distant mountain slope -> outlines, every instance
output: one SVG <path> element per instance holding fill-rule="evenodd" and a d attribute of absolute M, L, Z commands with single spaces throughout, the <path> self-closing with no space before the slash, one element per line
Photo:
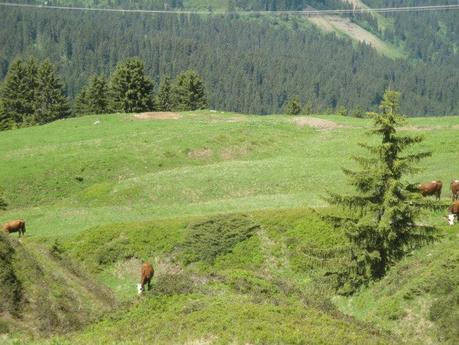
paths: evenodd
<path fill-rule="evenodd" d="M 218 109 L 261 114 L 282 112 L 289 99 L 298 95 L 307 109 L 316 112 L 330 112 L 342 107 L 364 110 L 375 110 L 387 86 L 402 91 L 404 114 L 423 115 L 459 114 L 459 43 L 458 11 L 375 15 L 365 15 L 306 18 L 302 16 L 232 16 L 214 15 L 192 16 L 73 12 L 44 9 L 20 9 L 2 7 L 2 22 L 0 26 L 0 80 L 4 77 L 10 64 L 16 56 L 35 55 L 40 58 L 51 58 L 63 75 L 70 96 L 74 97 L 91 74 L 98 73 L 109 74 L 118 62 L 130 56 L 138 56 L 146 62 L 147 72 L 158 82 L 163 74 L 175 75 L 188 68 L 194 68 L 204 77 L 209 94 L 210 106 Z M 263 10 L 317 8 L 349 8 L 353 6 L 385 6 L 406 4 L 401 2 L 372 0 L 349 3 L 345 1 L 225 1 L 211 2 L 206 0 L 118 2 L 83 0 L 71 2 L 58 0 L 47 4 L 79 5 L 122 8 L 189 9 L 222 10 Z M 410 0 L 406 5 L 418 4 Z"/>

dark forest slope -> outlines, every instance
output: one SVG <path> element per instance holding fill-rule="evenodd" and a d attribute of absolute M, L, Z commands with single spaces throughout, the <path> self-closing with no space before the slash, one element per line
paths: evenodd
<path fill-rule="evenodd" d="M 92 73 L 109 74 L 119 61 L 131 56 L 138 56 L 145 60 L 149 74 L 158 81 L 161 75 L 168 74 L 174 76 L 187 68 L 194 68 L 205 78 L 209 94 L 211 107 L 249 113 L 267 113 L 280 112 L 289 98 L 298 95 L 304 103 L 309 103 L 315 111 L 333 110 L 342 107 L 375 110 L 385 88 L 392 87 L 403 91 L 403 112 L 414 115 L 459 113 L 459 94 L 458 11 L 427 13 L 388 14 L 384 17 L 360 16 L 351 19 L 405 54 L 407 59 L 395 60 L 383 56 L 372 48 L 351 40 L 341 33 L 324 33 L 304 17 L 264 17 L 231 15 L 193 16 L 148 15 L 113 13 L 85 13 L 36 9 L 18 9 L 2 7 L 2 22 L 0 26 L 0 78 L 4 77 L 10 63 L 17 56 L 35 55 L 40 58 L 50 57 L 62 73 L 70 96 L 75 96 Z M 317 8 L 340 8 L 350 6 L 339 1 L 233 1 L 234 9 L 296 9 L 311 5 Z M 160 1 L 128 5 L 126 1 L 118 1 L 110 5 L 115 7 L 164 8 L 164 2 Z M 207 2 L 203 1 L 169 1 L 168 7 L 184 8 Z M 400 2 L 371 0 L 364 3 L 374 6 L 400 5 Z M 95 5 L 93 1 L 77 1 L 74 5 Z M 100 6 L 109 6 L 107 2 L 100 2 Z"/>

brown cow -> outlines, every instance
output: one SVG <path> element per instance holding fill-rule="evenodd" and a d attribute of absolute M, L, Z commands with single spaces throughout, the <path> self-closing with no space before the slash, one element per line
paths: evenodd
<path fill-rule="evenodd" d="M 417 188 L 418 190 L 424 197 L 427 196 L 435 195 L 437 200 L 439 200 L 441 195 L 442 186 L 442 182 L 438 180 L 433 180 L 435 181 L 423 183 L 418 185 Z"/>
<path fill-rule="evenodd" d="M 459 200 L 455 201 L 454 201 L 452 205 L 448 208 L 448 212 L 449 212 L 448 216 L 446 217 L 448 221 L 449 225 L 454 225 L 455 221 L 459 218 Z"/>
<path fill-rule="evenodd" d="M 13 220 L 3 225 L 3 229 L 6 233 L 10 234 L 11 233 L 18 232 L 20 237 L 25 234 L 26 231 L 25 222 L 24 220 Z"/>
<path fill-rule="evenodd" d="M 147 285 L 149 291 L 150 289 L 150 282 L 154 275 L 154 271 L 153 267 L 150 263 L 146 262 L 145 261 L 142 265 L 141 270 L 141 283 L 137 284 L 138 290 L 138 294 L 141 295 L 145 290 L 145 285 Z"/>
<path fill-rule="evenodd" d="M 451 183 L 452 201 L 459 200 L 459 180 L 453 180 Z"/>

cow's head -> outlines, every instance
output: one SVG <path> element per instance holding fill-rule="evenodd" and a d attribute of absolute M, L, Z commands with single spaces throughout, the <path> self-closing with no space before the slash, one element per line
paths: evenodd
<path fill-rule="evenodd" d="M 456 218 L 457 217 L 453 214 L 450 214 L 444 218 L 448 219 L 447 220 L 449 225 L 452 225 L 450 226 L 454 225 Z"/>
<path fill-rule="evenodd" d="M 141 295 L 142 294 L 144 290 L 141 284 L 137 284 L 138 295 Z"/>

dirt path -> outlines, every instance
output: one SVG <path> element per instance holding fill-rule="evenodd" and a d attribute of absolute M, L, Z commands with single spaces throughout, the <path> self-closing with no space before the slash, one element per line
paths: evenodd
<path fill-rule="evenodd" d="M 298 116 L 291 120 L 298 126 L 302 128 L 306 126 L 321 130 L 332 130 L 342 128 L 351 128 L 351 127 L 344 125 L 338 124 L 332 121 L 312 117 Z"/>
<path fill-rule="evenodd" d="M 144 112 L 146 113 L 142 113 L 136 114 L 135 113 L 134 118 L 140 120 L 177 120 L 181 118 L 181 115 L 177 113 L 171 112 Z"/>

